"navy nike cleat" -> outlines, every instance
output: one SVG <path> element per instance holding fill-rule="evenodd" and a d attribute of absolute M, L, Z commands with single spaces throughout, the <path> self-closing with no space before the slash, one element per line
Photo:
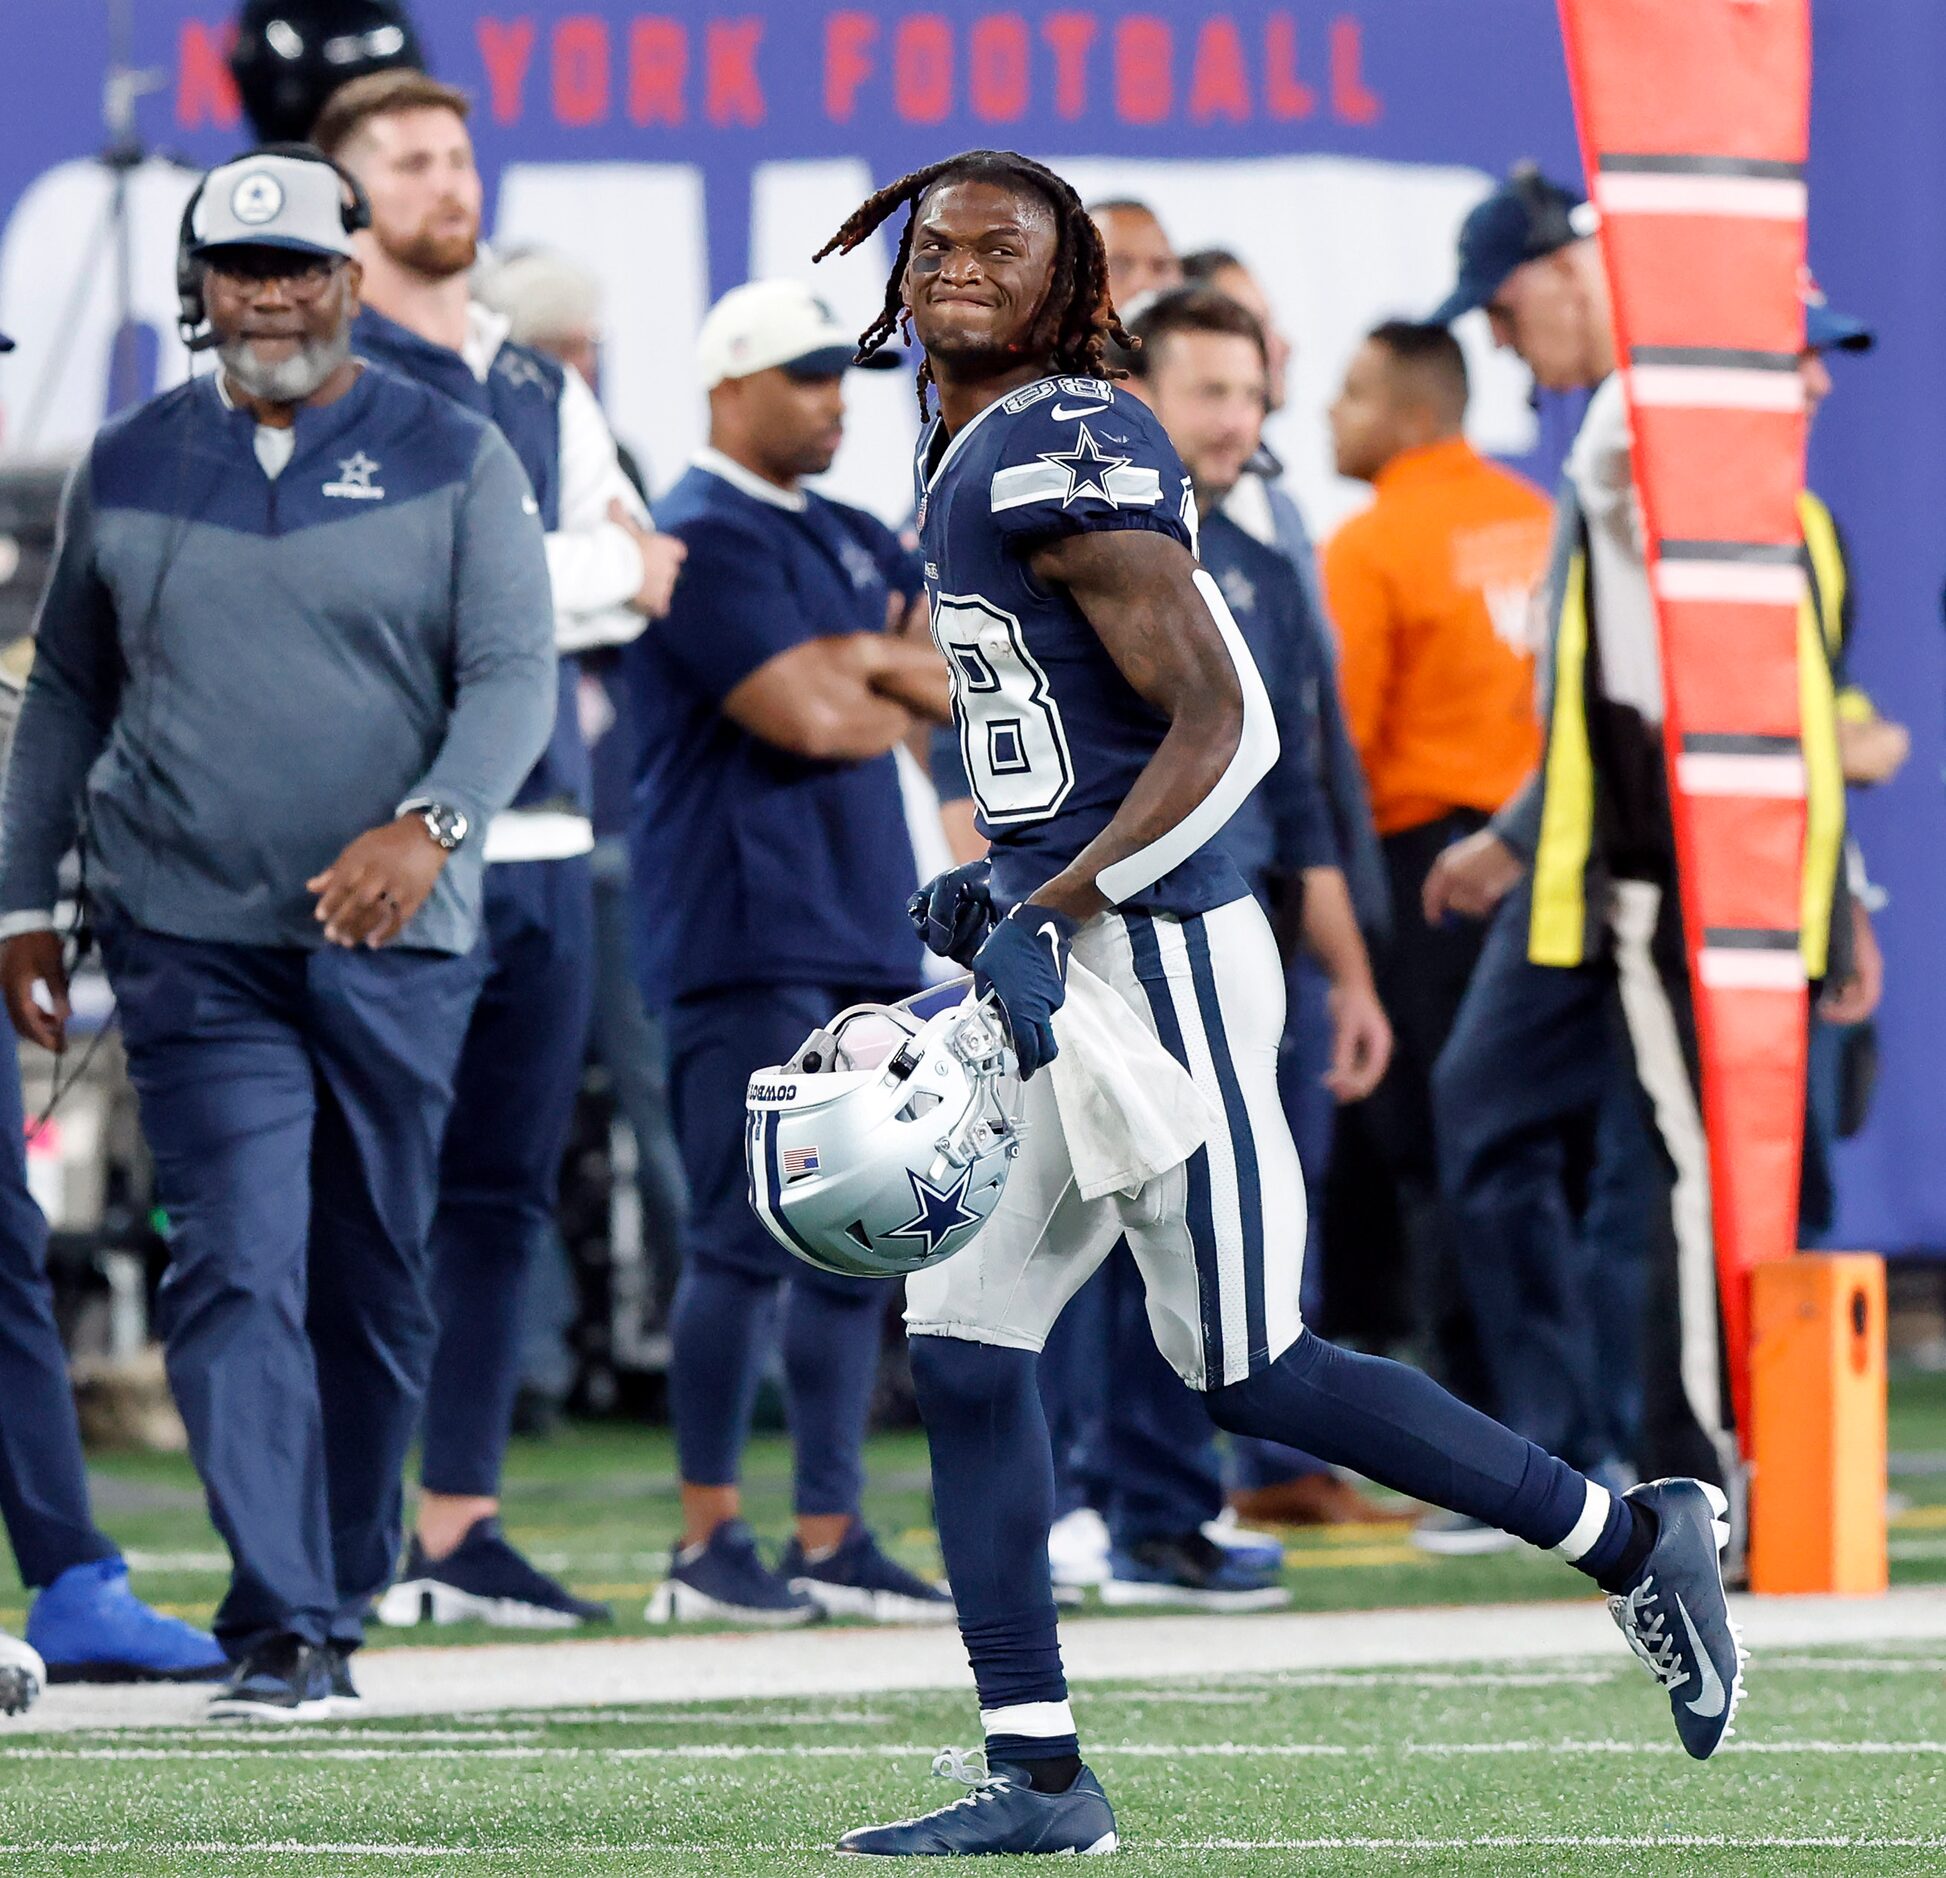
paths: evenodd
<path fill-rule="evenodd" d="M 674 1549 L 669 1577 L 655 1591 L 644 1612 L 649 1623 L 699 1622 L 786 1627 L 818 1621 L 825 1614 L 819 1603 L 765 1565 L 751 1530 L 740 1518 L 720 1523 L 707 1540 Z"/>
<path fill-rule="evenodd" d="M 24 1713 L 38 1698 L 47 1678 L 45 1665 L 36 1651 L 23 1640 L 0 1631 L 0 1717 Z"/>
<path fill-rule="evenodd" d="M 917 1575 L 886 1554 L 864 1523 L 855 1519 L 845 1537 L 828 1556 L 812 1560 L 794 1537 L 786 1547 L 778 1569 L 792 1591 L 808 1596 L 833 1617 L 861 1617 L 877 1623 L 951 1623 L 957 1614 L 949 1592 Z"/>
<path fill-rule="evenodd" d="M 609 1605 L 579 1598 L 527 1560 L 506 1540 L 497 1518 L 490 1515 L 475 1521 L 453 1552 L 436 1561 L 429 1559 L 415 1534 L 400 1579 L 380 1598 L 374 1614 L 382 1625 L 408 1628 L 422 1621 L 440 1625 L 474 1621 L 502 1628 L 565 1629 L 613 1621 Z"/>
<path fill-rule="evenodd" d="M 1627 1593 L 1609 1597 L 1609 1609 L 1632 1649 L 1668 1693 L 1679 1739 L 1691 1757 L 1705 1761 L 1729 1735 L 1742 1691 L 1746 1654 L 1726 1603 L 1720 1555 L 1730 1535 L 1727 1497 L 1716 1487 L 1695 1479 L 1663 1479 L 1635 1487 L 1625 1497 L 1653 1514 L 1659 1530 L 1639 1580 Z"/>
<path fill-rule="evenodd" d="M 1097 1779 L 1085 1765 L 1066 1792 L 1037 1793 L 1022 1770 L 1003 1763 L 988 1769 L 982 1755 L 966 1755 L 949 1748 L 934 1758 L 933 1774 L 960 1781 L 968 1790 L 961 1797 L 922 1817 L 847 1832 L 835 1847 L 839 1853 L 872 1856 L 1036 1854 L 1087 1855 L 1113 1853 L 1118 1843 L 1115 1815 Z"/>
<path fill-rule="evenodd" d="M 249 1654 L 212 1698 L 207 1712 L 213 1721 L 307 1722 L 325 1719 L 333 1712 L 331 1672 L 326 1652 L 292 1636 L 275 1637 Z"/>

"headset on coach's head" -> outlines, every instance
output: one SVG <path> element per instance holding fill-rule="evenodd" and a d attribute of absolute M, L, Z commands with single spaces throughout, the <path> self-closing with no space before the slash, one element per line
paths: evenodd
<path fill-rule="evenodd" d="M 212 349 L 219 341 L 208 327 L 203 285 L 205 263 L 191 254 L 196 239 L 195 217 L 211 174 L 230 165 L 227 161 L 205 174 L 187 200 L 179 225 L 176 276 L 179 301 L 178 328 L 185 347 L 192 352 Z M 307 144 L 279 143 L 259 147 L 229 162 L 272 156 L 317 163 L 334 170 L 348 193 L 341 206 L 342 227 L 349 236 L 372 226 L 370 202 L 359 180 L 339 162 Z"/>

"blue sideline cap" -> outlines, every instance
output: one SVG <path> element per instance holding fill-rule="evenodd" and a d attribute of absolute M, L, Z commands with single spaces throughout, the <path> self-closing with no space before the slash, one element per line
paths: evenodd
<path fill-rule="evenodd" d="M 1832 309 L 1814 277 L 1807 268 L 1801 275 L 1800 292 L 1805 308 L 1805 348 L 1814 351 L 1838 350 L 1861 353 L 1872 349 L 1875 344 L 1875 332 L 1861 321 Z"/>
<path fill-rule="evenodd" d="M 260 152 L 212 169 L 206 178 L 196 212 L 191 254 L 198 259 L 226 246 L 270 247 L 335 257 L 351 257 L 354 251 L 351 236 L 345 227 L 345 183 L 331 165 L 315 160 Z"/>
<path fill-rule="evenodd" d="M 1458 239 L 1458 280 L 1450 296 L 1430 315 L 1428 323 L 1446 325 L 1466 313 L 1489 304 L 1507 278 L 1521 265 L 1542 258 L 1595 232 L 1595 213 L 1579 192 L 1546 178 L 1532 164 L 1524 164 L 1467 215 Z"/>

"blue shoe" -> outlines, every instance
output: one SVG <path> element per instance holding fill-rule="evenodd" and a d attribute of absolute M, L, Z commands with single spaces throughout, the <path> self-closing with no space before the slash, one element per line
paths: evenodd
<path fill-rule="evenodd" d="M 1727 1497 L 1716 1487 L 1694 1479 L 1663 1479 L 1635 1487 L 1624 1497 L 1654 1514 L 1659 1532 L 1637 1583 L 1626 1594 L 1610 1596 L 1608 1606 L 1629 1645 L 1668 1693 L 1679 1739 L 1691 1757 L 1705 1761 L 1729 1734 L 1741 1693 L 1746 1655 L 1727 1605 L 1719 1556 L 1729 1537 Z"/>
<path fill-rule="evenodd" d="M 1284 1544 L 1273 1535 L 1244 1527 L 1233 1508 L 1225 1507 L 1219 1515 L 1203 1523 L 1200 1529 L 1203 1536 L 1226 1552 L 1232 1559 L 1250 1569 L 1273 1577 L 1281 1571 L 1284 1563 Z"/>
<path fill-rule="evenodd" d="M 1167 1606 L 1225 1612 L 1246 1612 L 1280 1608 L 1289 1602 L 1290 1594 L 1273 1573 L 1251 1565 L 1199 1532 L 1140 1541 L 1111 1553 L 1110 1575 L 1101 1588 L 1102 1601 L 1109 1606 Z"/>
<path fill-rule="evenodd" d="M 1003 1763 L 989 1770 L 974 1757 L 946 1749 L 932 1762 L 934 1775 L 958 1780 L 968 1789 L 962 1797 L 918 1818 L 847 1832 L 836 1845 L 839 1853 L 886 1856 L 1013 1854 L 1093 1855 L 1115 1852 L 1118 1843 L 1115 1816 L 1096 1777 L 1085 1765 L 1066 1792 L 1036 1793 L 1022 1772 Z"/>
<path fill-rule="evenodd" d="M 329 1653 L 296 1637 L 276 1637 L 253 1651 L 236 1667 L 229 1681 L 212 1698 L 207 1712 L 212 1720 L 306 1722 L 328 1718 L 334 1711 Z"/>
<path fill-rule="evenodd" d="M 565 1629 L 612 1621 L 612 1610 L 604 1603 L 581 1599 L 529 1562 L 506 1540 L 497 1517 L 487 1515 L 474 1523 L 454 1551 L 436 1562 L 428 1558 L 417 1535 L 412 1538 L 401 1578 L 378 1601 L 374 1614 L 381 1625 L 409 1628 L 422 1621 L 440 1625 L 474 1621 L 508 1629 Z"/>
<path fill-rule="evenodd" d="M 750 1528 L 740 1518 L 720 1524 L 707 1541 L 674 1549 L 670 1574 L 648 1602 L 644 1616 L 650 1623 L 715 1622 L 785 1628 L 815 1621 L 824 1615 L 821 1605 L 764 1564 Z"/>
<path fill-rule="evenodd" d="M 28 1618 L 27 1638 L 46 1663 L 49 1682 L 190 1682 L 216 1680 L 230 1672 L 230 1660 L 214 1638 L 179 1619 L 162 1614 L 138 1599 L 129 1587 L 127 1565 L 114 1557 L 69 1568 L 37 1595 Z"/>
<path fill-rule="evenodd" d="M 810 1597 L 830 1616 L 861 1617 L 878 1623 L 951 1622 L 957 1615 L 949 1592 L 918 1576 L 887 1555 L 862 1521 L 855 1520 L 832 1555 L 812 1562 L 794 1536 L 780 1560 L 779 1573 L 794 1591 Z"/>
<path fill-rule="evenodd" d="M 47 1679 L 47 1670 L 37 1652 L 26 1642 L 0 1631 L 0 1717 L 24 1713 L 37 1699 Z"/>

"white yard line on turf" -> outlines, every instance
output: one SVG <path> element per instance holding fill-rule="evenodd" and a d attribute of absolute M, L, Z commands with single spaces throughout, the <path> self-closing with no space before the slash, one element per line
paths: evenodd
<path fill-rule="evenodd" d="M 892 1691 L 942 1690 L 972 1694 L 961 1641 L 950 1627 L 889 1627 L 488 1645 L 462 1648 L 389 1648 L 360 1655 L 357 1671 L 367 1716 L 490 1714 L 700 1701 L 859 1696 Z M 1516 1664 L 1589 1658 L 1626 1665 L 1621 1643 L 1602 1603 L 1574 1603 L 1327 1613 L 1074 1619 L 1061 1626 L 1070 1681 L 1149 1681 L 1183 1676 L 1218 1685 L 1229 1675 L 1488 1663 L 1500 1670 Z M 1946 1598 L 1929 1586 L 1868 1598 L 1739 1598 L 1733 1602 L 1752 1651 L 1901 1643 L 1946 1639 Z M 203 1719 L 208 1689 L 63 1686 L 52 1688 L 26 1717 L 0 1722 L 0 1740 L 22 1733 L 193 1725 Z"/>

